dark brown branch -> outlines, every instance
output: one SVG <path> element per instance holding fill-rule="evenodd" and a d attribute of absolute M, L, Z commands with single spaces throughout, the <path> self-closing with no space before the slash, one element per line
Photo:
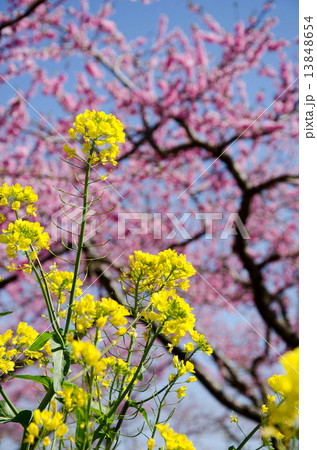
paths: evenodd
<path fill-rule="evenodd" d="M 205 231 L 200 231 L 202 232 L 199 232 L 192 237 L 188 239 L 178 243 L 173 243 L 166 248 L 174 249 L 179 247 L 183 247 L 197 240 L 201 237 L 205 235 Z"/>
<path fill-rule="evenodd" d="M 3 29 L 14 25 L 26 17 L 32 14 L 37 7 L 46 2 L 46 0 L 36 0 L 26 9 L 24 13 L 21 14 L 16 17 L 0 23 L 0 36 Z"/>
<path fill-rule="evenodd" d="M 281 175 L 277 177 L 273 178 L 270 179 L 258 185 L 259 186 L 252 187 L 251 192 L 252 194 L 256 194 L 262 192 L 262 191 L 270 188 L 281 182 L 291 184 L 298 185 L 299 181 L 299 177 L 298 175 L 294 175 L 284 174 L 286 175 Z"/>

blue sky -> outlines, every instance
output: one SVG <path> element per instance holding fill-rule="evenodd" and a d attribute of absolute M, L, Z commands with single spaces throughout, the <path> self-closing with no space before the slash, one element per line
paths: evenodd
<path fill-rule="evenodd" d="M 115 0 L 114 2 L 116 11 L 113 17 L 116 22 L 129 38 L 134 38 L 141 34 L 150 38 L 155 36 L 157 19 L 160 13 L 165 13 L 169 18 L 171 27 L 178 25 L 187 31 L 193 22 L 193 13 L 186 8 L 187 0 L 159 0 L 145 6 L 140 1 L 132 2 L 128 0 Z M 220 1 L 206 0 L 200 0 L 193 2 L 202 6 L 204 12 L 211 14 L 225 28 L 229 30 L 233 28 L 233 24 L 238 20 L 247 18 L 251 15 L 257 15 L 261 9 L 263 3 L 262 0 L 224 0 Z M 276 0 L 276 4 L 274 14 L 278 17 L 280 22 L 275 29 L 278 35 L 291 39 L 295 37 L 298 33 L 298 4 L 297 0 Z"/>

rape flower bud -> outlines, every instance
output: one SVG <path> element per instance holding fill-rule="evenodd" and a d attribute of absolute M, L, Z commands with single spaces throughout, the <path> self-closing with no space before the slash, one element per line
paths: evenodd
<path fill-rule="evenodd" d="M 126 328 L 122 327 L 120 327 L 116 333 L 116 335 L 123 336 L 125 333 L 126 335 Z"/>
<path fill-rule="evenodd" d="M 186 392 L 187 386 L 184 386 L 180 387 L 180 388 L 176 390 L 177 394 L 177 398 L 180 399 L 181 397 L 185 397 L 186 395 L 185 390 Z"/>
<path fill-rule="evenodd" d="M 148 450 L 153 450 L 155 446 L 155 440 L 152 438 L 150 438 L 147 443 L 148 447 Z"/>
<path fill-rule="evenodd" d="M 185 381 L 188 383 L 194 382 L 197 381 L 197 378 L 194 376 L 190 377 Z"/>
<path fill-rule="evenodd" d="M 37 209 L 32 205 L 28 205 L 26 209 L 26 214 L 31 215 L 35 217 L 36 217 L 36 214 L 35 213 Z"/>
<path fill-rule="evenodd" d="M 194 344 L 191 342 L 190 342 L 185 345 L 184 346 L 185 352 L 188 353 L 193 351 L 194 349 Z"/>
<path fill-rule="evenodd" d="M 276 395 L 273 396 L 269 394 L 267 394 L 267 398 L 270 403 L 274 403 L 276 398 Z"/>
<path fill-rule="evenodd" d="M 49 446 L 51 442 L 49 437 L 47 435 L 43 440 L 43 446 L 45 447 Z"/>
<path fill-rule="evenodd" d="M 174 374 L 170 374 L 168 379 L 169 381 L 170 382 L 171 382 L 175 379 L 176 375 Z"/>
<path fill-rule="evenodd" d="M 238 424 L 238 419 L 232 412 L 232 415 L 230 417 L 231 420 L 230 421 L 231 423 L 235 423 Z"/>
<path fill-rule="evenodd" d="M 19 201 L 14 201 L 12 204 L 11 208 L 16 211 L 18 211 L 20 209 L 20 205 L 21 205 Z"/>

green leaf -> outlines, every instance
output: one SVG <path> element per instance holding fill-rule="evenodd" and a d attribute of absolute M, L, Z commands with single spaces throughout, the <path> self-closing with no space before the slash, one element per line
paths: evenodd
<path fill-rule="evenodd" d="M 13 313 L 13 311 L 10 311 L 6 312 L 2 312 L 0 313 L 0 317 L 3 316 L 8 315 Z"/>
<path fill-rule="evenodd" d="M 0 401 L 0 423 L 4 423 L 12 421 L 12 420 L 15 416 L 14 412 L 11 410 L 5 401 Z"/>
<path fill-rule="evenodd" d="M 43 347 L 50 338 L 52 337 L 53 333 L 51 332 L 44 332 L 40 334 L 39 334 L 35 340 L 30 346 L 28 349 L 30 351 L 37 351 L 43 348 Z"/>
<path fill-rule="evenodd" d="M 68 372 L 70 365 L 70 352 L 71 346 L 69 345 L 63 349 L 61 345 L 58 341 L 54 333 L 52 337 L 51 347 L 52 351 L 53 373 L 53 388 L 55 392 L 62 390 L 62 384 L 64 379 Z"/>
<path fill-rule="evenodd" d="M 50 388 L 52 384 L 52 380 L 51 378 L 47 376 L 43 376 L 23 375 L 11 375 L 13 378 L 17 378 L 29 380 L 34 381 L 41 384 L 46 388 L 48 389 Z"/>
<path fill-rule="evenodd" d="M 13 422 L 21 424 L 24 428 L 29 425 L 30 422 L 32 418 L 33 413 L 29 410 L 21 410 L 15 415 L 14 413 L 9 407 L 5 401 L 0 401 L 0 423 L 4 423 Z"/>
<path fill-rule="evenodd" d="M 12 422 L 19 423 L 20 423 L 24 428 L 28 426 L 31 421 L 33 415 L 32 411 L 28 410 L 20 410 L 18 414 L 12 419 Z"/>

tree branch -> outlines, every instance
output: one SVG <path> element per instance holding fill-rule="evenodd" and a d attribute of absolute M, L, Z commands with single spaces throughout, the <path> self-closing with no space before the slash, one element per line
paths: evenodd
<path fill-rule="evenodd" d="M 37 7 L 46 2 L 46 0 L 35 0 L 25 11 L 25 12 L 12 19 L 10 19 L 1 23 L 0 24 L 0 36 L 1 38 L 1 33 L 4 28 L 15 25 L 17 23 L 26 17 L 32 14 Z"/>

